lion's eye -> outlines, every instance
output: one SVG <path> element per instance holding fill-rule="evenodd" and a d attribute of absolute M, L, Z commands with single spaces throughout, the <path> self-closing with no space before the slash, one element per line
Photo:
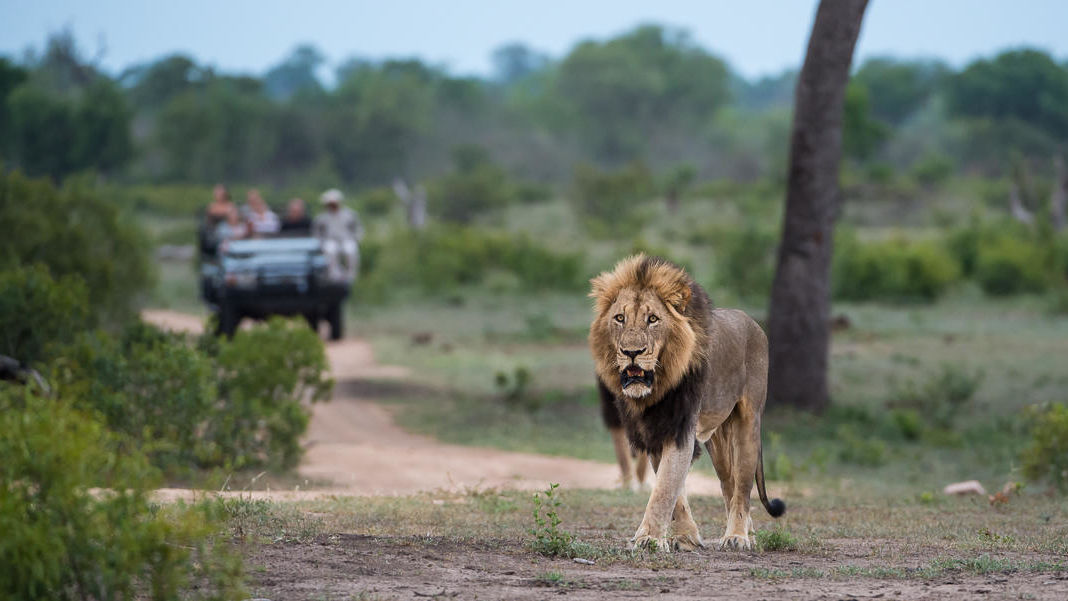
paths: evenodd
<path fill-rule="evenodd" d="M 614 316 L 614 320 L 619 323 L 623 323 L 625 319 L 624 315 L 622 314 L 617 314 Z"/>
<path fill-rule="evenodd" d="M 659 321 L 659 318 L 655 315 L 649 315 L 647 319 L 648 324 L 653 324 Z"/>

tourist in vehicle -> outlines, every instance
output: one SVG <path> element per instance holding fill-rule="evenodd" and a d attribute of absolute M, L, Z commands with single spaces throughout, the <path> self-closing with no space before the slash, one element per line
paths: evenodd
<path fill-rule="evenodd" d="M 253 188 L 248 191 L 247 196 L 247 218 L 252 234 L 257 236 L 268 235 L 272 235 L 278 233 L 280 229 L 280 222 L 277 216 L 267 205 L 258 189 Z"/>
<path fill-rule="evenodd" d="M 282 219 L 281 228 L 282 232 L 291 234 L 310 233 L 312 225 L 311 220 L 307 213 L 304 201 L 300 198 L 292 198 L 287 204 L 286 211 Z"/>
<path fill-rule="evenodd" d="M 242 219 L 240 212 L 236 206 L 232 206 L 225 219 L 216 226 L 215 233 L 216 240 L 221 243 L 231 240 L 240 239 L 248 237 L 250 233 L 250 228 L 248 222 Z"/>
<path fill-rule="evenodd" d="M 232 208 L 236 208 L 225 185 L 219 183 L 214 186 L 213 191 L 213 200 L 208 206 L 205 212 L 205 217 L 210 224 L 214 225 L 226 220 Z"/>
<path fill-rule="evenodd" d="M 315 217 L 313 225 L 313 234 L 323 241 L 323 250 L 328 259 L 331 278 L 353 280 L 358 272 L 359 253 L 358 245 L 365 233 L 356 211 L 342 205 L 345 196 L 339 189 L 330 189 L 322 194 L 321 201 L 326 210 Z"/>

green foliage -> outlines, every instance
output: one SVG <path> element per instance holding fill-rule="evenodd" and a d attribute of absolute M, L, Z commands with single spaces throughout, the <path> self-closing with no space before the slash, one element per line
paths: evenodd
<path fill-rule="evenodd" d="M 492 211 L 504 208 L 512 202 L 516 194 L 514 187 L 505 171 L 491 162 L 480 147 L 461 146 L 454 150 L 454 160 L 456 164 L 456 171 L 446 175 L 431 186 L 428 204 L 431 212 L 442 220 L 455 223 L 470 223 Z"/>
<path fill-rule="evenodd" d="M 926 155 L 912 165 L 911 171 L 912 175 L 918 183 L 927 186 L 935 186 L 940 185 L 948 180 L 953 173 L 955 166 L 951 158 L 944 154 L 938 153 L 934 153 Z"/>
<path fill-rule="evenodd" d="M 236 468 L 256 467 L 291 468 L 298 463 L 303 451 L 299 441 L 309 422 L 309 411 L 303 403 L 327 400 L 334 384 L 327 376 L 326 356 L 322 343 L 314 333 L 302 324 L 275 317 L 263 327 L 239 331 L 229 340 L 221 341 L 215 359 L 219 375 L 218 387 L 220 404 L 204 427 L 211 446 L 208 458 L 210 464 L 220 465 L 225 462 Z"/>
<path fill-rule="evenodd" d="M 634 235 L 643 225 L 646 217 L 639 204 L 649 200 L 654 191 L 654 183 L 650 171 L 641 163 L 632 163 L 614 172 L 604 172 L 589 164 L 577 164 L 574 170 L 572 198 L 576 210 L 592 233 L 607 237 Z"/>
<path fill-rule="evenodd" d="M 647 24 L 607 42 L 586 41 L 578 45 L 560 64 L 553 91 L 567 111 L 566 125 L 575 129 L 597 160 L 617 163 L 640 158 L 649 138 L 670 128 L 689 127 L 711 117 L 728 100 L 727 69 L 723 62 L 696 46 L 685 32 Z"/>
<path fill-rule="evenodd" d="M 375 187 L 364 191 L 357 195 L 355 202 L 361 214 L 370 217 L 381 217 L 387 215 L 399 202 L 393 190 L 386 187 Z"/>
<path fill-rule="evenodd" d="M 145 324 L 137 323 L 126 328 L 119 337 L 102 332 L 86 334 L 64 353 L 57 370 L 57 387 L 62 397 L 71 399 L 79 408 L 95 412 L 110 429 L 126 436 L 145 452 L 155 466 L 169 473 L 181 472 L 194 466 L 207 464 L 208 443 L 204 435 L 204 426 L 215 418 L 217 394 L 212 361 L 195 348 L 182 336 L 163 332 Z"/>
<path fill-rule="evenodd" d="M 111 428 L 141 447 L 154 465 L 170 474 L 183 474 L 194 468 L 224 467 L 234 469 L 261 467 L 288 469 L 296 465 L 302 453 L 298 440 L 307 428 L 309 413 L 304 403 L 327 399 L 333 383 L 326 377 L 326 360 L 321 341 L 308 328 L 276 318 L 263 327 L 240 331 L 230 340 L 207 339 L 199 348 L 183 336 L 164 332 L 143 324 L 130 325 L 118 338 L 102 332 L 86 335 L 65 351 L 55 371 L 60 394 L 81 408 L 95 412 Z"/>
<path fill-rule="evenodd" d="M 948 68 L 941 63 L 925 61 L 903 61 L 891 58 L 875 57 L 865 61 L 852 77 L 852 83 L 866 89 L 873 115 L 878 119 L 888 124 L 899 125 L 918 110 L 930 97 L 940 85 L 946 76 Z"/>
<path fill-rule="evenodd" d="M 1062 403 L 1052 403 L 1042 407 L 1032 407 L 1028 414 L 1030 429 L 1030 443 L 1021 453 L 1023 472 L 1027 478 L 1037 481 L 1047 479 L 1062 492 L 1068 492 L 1068 406 Z"/>
<path fill-rule="evenodd" d="M 43 266 L 37 265 L 30 267 L 17 267 L 8 271 L 0 271 L 0 354 L 9 356 L 29 365 L 35 365 L 50 358 L 58 346 L 68 341 L 88 325 L 87 293 L 83 281 L 71 275 L 55 281 Z"/>
<path fill-rule="evenodd" d="M 89 308 L 93 316 L 108 320 L 122 320 L 130 317 L 136 305 L 137 295 L 148 286 L 152 278 L 145 236 L 135 225 L 124 218 L 114 205 L 82 182 L 75 181 L 58 190 L 48 181 L 28 179 L 18 173 L 0 174 L 0 230 L 11 234 L 0 238 L 0 271 L 23 265 L 42 264 L 56 278 L 75 276 L 84 280 L 88 293 Z"/>
<path fill-rule="evenodd" d="M 986 293 L 993 296 L 1003 296 L 1025 292 L 1043 292 L 1050 283 L 1047 251 L 1037 244 L 1025 239 L 1002 235 L 978 248 L 975 261 L 975 278 Z"/>
<path fill-rule="evenodd" d="M 794 551 L 798 549 L 799 545 L 797 538 L 787 530 L 781 526 L 770 530 L 758 530 L 755 534 L 757 548 L 762 551 Z"/>
<path fill-rule="evenodd" d="M 556 483 L 550 483 L 549 487 L 543 491 L 535 493 L 533 497 L 533 510 L 532 514 L 534 525 L 528 532 L 534 537 L 530 544 L 532 550 L 548 557 L 574 557 L 573 552 L 576 539 L 574 535 L 559 528 L 562 521 L 558 514 L 558 510 L 562 504 L 555 492 L 560 485 Z"/>
<path fill-rule="evenodd" d="M 870 158 L 886 139 L 889 133 L 886 126 L 872 117 L 868 89 L 856 84 L 852 84 L 847 87 L 843 111 L 843 154 L 848 157 L 863 160 Z"/>
<path fill-rule="evenodd" d="M 75 410 L 61 401 L 39 398 L 27 390 L 0 385 L 0 498 L 0 565 L 0 597 L 16 599 L 111 599 L 150 598 L 154 600 L 202 599 L 239 599 L 247 597 L 241 587 L 241 561 L 218 536 L 220 516 L 215 503 L 160 508 L 150 503 L 148 489 L 157 479 L 144 457 L 128 448 L 90 415 Z"/>
<path fill-rule="evenodd" d="M 585 284 L 582 278 L 582 259 L 580 255 L 554 252 L 525 237 L 473 228 L 450 226 L 433 226 L 421 232 L 402 231 L 380 242 L 370 241 L 361 248 L 363 275 L 356 292 L 371 300 L 382 300 L 401 293 L 414 291 L 431 294 L 454 290 L 459 285 L 476 285 L 486 282 L 492 274 L 504 272 L 512 275 L 522 290 L 543 290 L 547 289 L 578 290 Z"/>
<path fill-rule="evenodd" d="M 770 293 L 775 267 L 775 251 L 778 240 L 777 234 L 771 230 L 760 227 L 753 223 L 749 223 L 739 230 L 731 230 L 724 232 L 717 245 L 717 274 L 722 285 L 743 298 L 750 299 L 766 298 Z"/>
<path fill-rule="evenodd" d="M 1029 49 L 1004 51 L 993 59 L 975 61 L 960 73 L 949 78 L 947 90 L 948 104 L 951 112 L 964 117 L 1017 120 L 1054 135 L 1068 135 L 1068 70 L 1057 64 L 1047 53 Z"/>
<path fill-rule="evenodd" d="M 499 371 L 495 374 L 494 383 L 501 395 L 502 399 L 507 405 L 524 407 L 528 410 L 536 410 L 539 405 L 539 399 L 530 394 L 529 387 L 531 379 L 531 373 L 529 369 L 523 366 L 517 366 L 510 378 L 507 372 Z"/>
<path fill-rule="evenodd" d="M 835 252 L 832 270 L 832 287 L 835 298 L 846 300 L 906 300 L 933 301 L 942 295 L 961 276 L 956 261 L 940 246 L 930 242 L 913 242 L 900 238 L 876 242 L 861 242 L 848 231 L 836 237 Z"/>
<path fill-rule="evenodd" d="M 922 382 L 910 379 L 895 387 L 887 404 L 892 408 L 909 410 L 909 412 L 894 412 L 893 418 L 907 439 L 918 435 L 916 419 L 921 419 L 939 428 L 950 429 L 957 418 L 967 410 L 984 377 L 983 371 L 972 372 L 956 364 L 943 363 L 937 372 L 929 374 Z M 915 411 L 915 416 L 909 414 Z"/>
<path fill-rule="evenodd" d="M 845 463 L 869 467 L 877 467 L 883 465 L 887 462 L 887 444 L 881 439 L 865 437 L 858 434 L 855 428 L 846 424 L 842 424 L 837 428 L 836 437 L 842 443 L 839 452 L 839 459 Z"/>

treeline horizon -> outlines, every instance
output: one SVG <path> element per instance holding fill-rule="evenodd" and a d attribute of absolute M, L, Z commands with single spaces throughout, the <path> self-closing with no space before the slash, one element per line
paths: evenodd
<path fill-rule="evenodd" d="M 451 75 L 445 68 L 416 59 L 346 60 L 337 65 L 334 85 L 328 86 L 316 75 L 326 59 L 312 44 L 301 45 L 261 76 L 220 72 L 184 54 L 170 54 L 110 76 L 84 57 L 70 31 L 52 34 L 41 53 L 27 53 L 20 61 L 0 57 L 0 166 L 58 180 L 86 170 L 119 183 L 169 183 L 258 182 L 268 186 L 337 185 L 359 188 L 387 185 L 398 177 L 417 183 L 465 170 L 472 151 L 517 179 L 553 186 L 569 183 L 582 165 L 611 170 L 636 165 L 668 178 L 682 167 L 702 179 L 729 178 L 741 181 L 783 178 L 797 70 L 748 81 L 680 28 L 644 24 L 611 39 L 582 41 L 557 60 L 517 42 L 493 51 L 494 73 L 487 77 Z M 1001 178 L 1026 164 L 1043 174 L 1068 141 L 1068 67 L 1042 51 L 1023 48 L 1003 51 L 956 69 L 937 59 L 872 58 L 854 66 L 845 108 L 845 151 L 847 166 L 883 178 L 888 173 L 918 173 L 928 177 L 962 172 Z"/>

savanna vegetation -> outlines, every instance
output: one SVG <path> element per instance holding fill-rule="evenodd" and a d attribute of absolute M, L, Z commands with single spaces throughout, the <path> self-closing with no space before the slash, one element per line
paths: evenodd
<path fill-rule="evenodd" d="M 299 463 L 310 403 L 330 397 L 323 345 L 306 328 L 277 320 L 223 340 L 162 332 L 137 321 L 138 308 L 163 306 L 201 314 L 193 264 L 153 260 L 156 246 L 194 243 L 194 216 L 217 181 L 261 187 L 272 203 L 342 185 L 369 228 L 349 319 L 374 345 L 380 362 L 410 365 L 416 387 L 391 387 L 374 400 L 392 406 L 402 426 L 447 442 L 613 461 L 599 416 L 585 337 L 588 322 L 587 279 L 629 252 L 659 253 L 687 267 L 721 305 L 741 306 L 765 323 L 780 234 L 795 71 L 748 82 L 678 29 L 646 25 L 611 39 L 583 42 L 557 59 L 516 43 L 495 51 L 493 77 L 465 78 L 414 60 L 346 60 L 329 86 L 319 77 L 322 55 L 303 46 L 262 76 L 222 74 L 186 56 L 169 56 L 110 75 L 86 60 L 70 34 L 55 34 L 40 53 L 0 61 L 0 158 L 0 323 L 0 352 L 39 372 L 43 381 L 0 382 L 0 566 L 0 594 L 20 598 L 247 598 L 242 581 L 271 592 L 266 575 L 311 567 L 290 561 L 294 552 L 355 558 L 381 573 L 426 554 L 518 575 L 507 585 L 569 591 L 680 590 L 708 559 L 623 552 L 622 543 L 645 499 L 622 492 L 552 490 L 535 503 L 526 492 L 486 490 L 379 499 L 331 499 L 294 505 L 242 499 L 159 505 L 148 491 L 165 483 L 218 488 L 234 474 L 285 474 Z M 818 415 L 772 405 L 764 422 L 767 478 L 792 504 L 781 526 L 758 520 L 761 555 L 735 575 L 759 583 L 847 581 L 876 585 L 1035 574 L 1063 576 L 1068 532 L 1063 497 L 1067 481 L 1068 232 L 1064 231 L 1064 178 L 1055 161 L 1068 136 L 1068 67 L 1041 51 L 1021 49 L 981 58 L 958 70 L 936 61 L 873 59 L 855 67 L 845 95 L 841 206 L 831 267 L 833 326 L 829 408 Z M 427 190 L 429 224 L 414 229 L 390 186 L 396 177 Z M 996 495 L 957 499 L 940 494 L 944 483 L 979 478 Z M 408 594 L 376 581 L 350 593 L 358 599 Z M 718 499 L 694 503 L 703 530 L 721 515 Z M 576 573 L 575 556 L 596 561 L 600 572 Z"/>

